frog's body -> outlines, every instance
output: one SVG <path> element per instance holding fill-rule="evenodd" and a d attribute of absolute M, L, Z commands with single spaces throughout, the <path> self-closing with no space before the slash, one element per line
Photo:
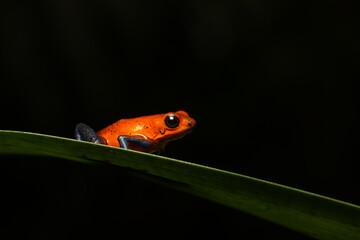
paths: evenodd
<path fill-rule="evenodd" d="M 196 121 L 190 117 L 185 111 L 178 111 L 165 114 L 160 114 L 128 119 L 122 119 L 103 129 L 97 132 L 96 132 L 86 125 L 81 123 L 76 126 L 75 133 L 76 139 L 86 141 L 104 144 L 117 147 L 145 152 L 154 152 L 164 148 L 168 142 L 178 139 L 191 132 L 196 124 Z"/>

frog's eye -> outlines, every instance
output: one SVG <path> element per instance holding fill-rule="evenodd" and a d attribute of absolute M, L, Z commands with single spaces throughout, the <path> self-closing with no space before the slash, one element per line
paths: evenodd
<path fill-rule="evenodd" d="M 166 126 L 170 128 L 175 128 L 179 126 L 180 121 L 178 117 L 177 118 L 174 114 L 170 114 L 166 116 L 165 121 Z"/>

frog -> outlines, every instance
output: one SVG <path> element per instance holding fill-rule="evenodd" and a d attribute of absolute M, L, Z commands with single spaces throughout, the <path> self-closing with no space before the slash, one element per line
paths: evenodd
<path fill-rule="evenodd" d="M 84 141 L 116 147 L 149 153 L 159 152 L 164 149 L 169 142 L 179 139 L 192 132 L 196 124 L 196 120 L 190 117 L 186 111 L 180 110 L 179 111 L 132 118 L 126 119 L 121 119 L 97 132 L 84 123 L 78 123 L 75 128 L 75 137 L 77 140 Z"/>

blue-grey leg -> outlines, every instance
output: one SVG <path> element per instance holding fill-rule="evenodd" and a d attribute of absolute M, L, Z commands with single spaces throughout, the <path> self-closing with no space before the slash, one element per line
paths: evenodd
<path fill-rule="evenodd" d="M 119 143 L 120 147 L 121 148 L 125 149 L 129 149 L 128 143 L 127 136 L 121 136 L 121 134 L 118 138 Z"/>
<path fill-rule="evenodd" d="M 75 137 L 77 140 L 91 142 L 101 144 L 105 144 L 105 142 L 103 138 L 97 135 L 95 131 L 90 127 L 87 125 L 83 123 L 80 123 L 76 125 L 75 130 Z"/>
<path fill-rule="evenodd" d="M 120 147 L 125 149 L 129 149 L 128 142 L 132 142 L 137 144 L 144 148 L 147 148 L 151 146 L 152 142 L 146 138 L 137 136 L 137 137 L 132 136 L 120 135 L 118 138 L 119 143 Z"/>

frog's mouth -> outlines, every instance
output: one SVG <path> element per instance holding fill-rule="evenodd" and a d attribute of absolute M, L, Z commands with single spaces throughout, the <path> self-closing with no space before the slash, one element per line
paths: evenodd
<path fill-rule="evenodd" d="M 185 130 L 185 131 L 180 134 L 182 136 L 180 138 L 184 137 L 184 136 L 193 132 L 195 128 L 195 124 L 193 122 L 190 126 L 189 124 L 189 128 Z"/>
<path fill-rule="evenodd" d="M 185 130 L 182 132 L 168 137 L 167 141 L 172 141 L 177 140 L 182 138 L 186 135 L 190 133 L 194 130 L 194 128 L 190 128 L 186 130 Z"/>
<path fill-rule="evenodd" d="M 195 128 L 193 127 L 191 127 L 185 131 L 184 134 L 184 135 L 189 134 L 193 132 Z"/>

